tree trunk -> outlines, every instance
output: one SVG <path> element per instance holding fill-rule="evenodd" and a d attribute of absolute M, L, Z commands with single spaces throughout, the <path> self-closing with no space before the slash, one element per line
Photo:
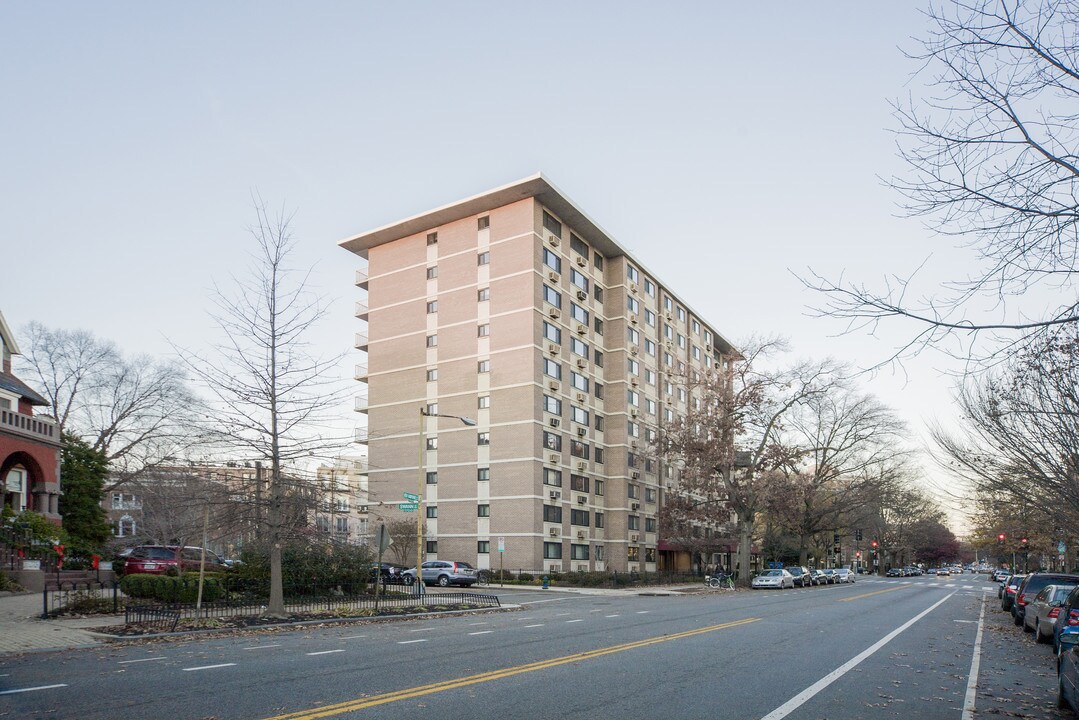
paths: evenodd
<path fill-rule="evenodd" d="M 739 536 L 738 555 L 738 577 L 740 581 L 749 582 L 751 575 L 751 547 L 754 523 L 754 519 L 752 515 L 746 517 L 739 513 L 738 520 L 738 532 Z"/>
<path fill-rule="evenodd" d="M 280 475 L 280 467 L 274 457 L 271 472 L 271 501 L 269 509 L 270 561 L 270 596 L 266 615 L 275 618 L 282 618 L 286 617 L 283 599 L 282 553 L 282 535 L 281 528 L 282 524 L 281 509 L 282 499 Z"/>

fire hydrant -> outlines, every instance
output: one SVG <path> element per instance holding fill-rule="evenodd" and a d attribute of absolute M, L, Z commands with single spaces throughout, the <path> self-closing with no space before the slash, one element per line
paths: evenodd
<path fill-rule="evenodd" d="M 542 589 L 548 589 L 549 587 L 549 578 L 546 574 L 542 578 Z"/>

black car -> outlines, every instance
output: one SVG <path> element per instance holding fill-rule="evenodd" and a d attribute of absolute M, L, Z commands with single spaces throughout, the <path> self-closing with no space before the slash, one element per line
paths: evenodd
<path fill-rule="evenodd" d="M 378 565 L 372 565 L 370 569 L 370 575 L 372 582 L 377 574 L 381 579 L 384 584 L 405 584 L 404 570 L 409 569 L 408 566 L 401 565 L 393 563 L 382 563 L 381 570 Z"/>
<path fill-rule="evenodd" d="M 794 585 L 797 587 L 810 587 L 816 584 L 812 574 L 807 568 L 800 566 L 792 566 L 787 568 L 794 578 Z"/>
<path fill-rule="evenodd" d="M 1023 625 L 1026 605 L 1031 602 L 1038 593 L 1047 585 L 1056 583 L 1063 584 L 1079 584 L 1079 574 L 1049 573 L 1036 572 L 1026 576 L 1017 589 L 1011 608 L 1014 623 L 1018 626 Z"/>
<path fill-rule="evenodd" d="M 1010 576 L 1003 586 L 1001 597 L 1001 609 L 1004 611 L 1010 611 L 1014 602 L 1015 594 L 1018 588 L 1021 584 L 1025 576 L 1019 574 Z"/>

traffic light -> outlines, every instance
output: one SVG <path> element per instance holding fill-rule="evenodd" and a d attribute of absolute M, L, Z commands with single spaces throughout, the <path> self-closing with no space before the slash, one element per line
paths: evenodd
<path fill-rule="evenodd" d="M 862 557 L 862 553 L 859 549 L 859 551 L 856 551 L 856 559 L 859 559 L 859 561 Z"/>
<path fill-rule="evenodd" d="M 879 547 L 878 541 L 874 540 L 871 543 L 871 547 L 875 549 Z"/>
<path fill-rule="evenodd" d="M 834 533 L 833 536 L 833 543 L 837 545 L 840 543 L 840 536 L 838 533 Z"/>
<path fill-rule="evenodd" d="M 1028 538 L 1024 537 L 1022 539 L 1021 537 L 1021 542 L 1024 546 L 1025 545 L 1028 543 Z"/>
<path fill-rule="evenodd" d="M 861 542 L 863 539 L 863 535 L 862 530 L 859 529 L 855 531 L 855 538 L 857 542 Z"/>
<path fill-rule="evenodd" d="M 1002 543 L 1005 541 L 1006 536 L 1004 533 L 1000 533 L 997 537 L 998 541 Z"/>

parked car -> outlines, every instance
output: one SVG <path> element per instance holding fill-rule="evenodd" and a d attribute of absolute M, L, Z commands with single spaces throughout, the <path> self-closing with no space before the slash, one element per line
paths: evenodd
<path fill-rule="evenodd" d="M 1079 583 L 1068 584 L 1054 583 L 1045 586 L 1028 605 L 1024 613 L 1024 631 L 1033 631 L 1037 643 L 1050 642 L 1054 639 L 1054 626 L 1063 604 L 1071 592 Z"/>
<path fill-rule="evenodd" d="M 794 566 L 787 569 L 792 576 L 794 585 L 800 587 L 809 587 L 816 584 L 812 574 L 808 569 L 802 566 Z"/>
<path fill-rule="evenodd" d="M 202 548 L 189 546 L 144 545 L 133 548 L 124 561 L 124 574 L 144 573 L 153 574 L 195 572 L 199 570 L 203 554 Z M 205 571 L 210 572 L 223 572 L 229 569 L 228 564 L 212 551 L 205 550 Z"/>
<path fill-rule="evenodd" d="M 814 579 L 814 584 L 819 585 L 825 585 L 832 584 L 832 578 L 822 570 L 816 569 L 811 571 Z"/>
<path fill-rule="evenodd" d="M 890 568 L 886 573 L 886 577 L 903 577 L 904 574 L 901 568 Z"/>
<path fill-rule="evenodd" d="M 794 588 L 793 575 L 785 569 L 770 569 L 763 572 L 752 579 L 751 584 L 752 589 L 777 588 L 782 589 L 787 587 Z"/>
<path fill-rule="evenodd" d="M 1013 574 L 1010 570 L 1001 568 L 994 571 L 992 576 L 994 581 L 1001 582 L 1005 581 Z"/>
<path fill-rule="evenodd" d="M 1059 650 L 1057 656 L 1058 690 L 1057 704 L 1059 708 L 1071 708 L 1074 712 L 1079 712 L 1079 626 L 1069 626 L 1059 635 Z"/>
<path fill-rule="evenodd" d="M 1079 627 L 1079 586 L 1073 589 L 1065 600 L 1060 609 L 1053 631 L 1053 645 L 1055 653 L 1060 651 L 1059 638 L 1062 632 L 1070 627 Z"/>
<path fill-rule="evenodd" d="M 949 576 L 952 574 L 952 570 L 948 568 L 938 568 L 935 574 L 938 576 Z"/>
<path fill-rule="evenodd" d="M 834 571 L 835 575 L 837 578 L 837 582 L 842 583 L 855 583 L 855 574 L 847 568 L 841 568 Z"/>
<path fill-rule="evenodd" d="M 372 582 L 377 574 L 384 584 L 402 584 L 406 583 L 404 572 L 409 569 L 406 566 L 393 563 L 387 563 L 383 562 L 380 569 L 378 565 L 373 565 L 370 569 L 370 577 Z"/>
<path fill-rule="evenodd" d="M 1014 602 L 1015 594 L 1018 588 L 1025 576 L 1021 575 L 1011 575 L 1008 579 L 1004 587 L 1001 599 L 1001 609 L 1004 611 L 1010 611 Z"/>
<path fill-rule="evenodd" d="M 1075 585 L 1079 584 L 1079 575 L 1059 573 L 1046 573 L 1036 572 L 1026 576 L 1016 591 L 1014 601 L 1011 607 L 1011 611 L 1014 623 L 1018 626 L 1023 625 L 1026 607 L 1043 588 L 1050 584 L 1068 584 Z"/>
<path fill-rule="evenodd" d="M 442 587 L 446 587 L 450 585 L 459 585 L 463 587 L 469 587 L 478 581 L 476 569 L 469 563 L 462 561 L 453 561 L 433 560 L 422 563 L 422 579 L 425 584 L 437 584 Z M 413 585 L 416 581 L 416 568 L 410 568 L 402 573 L 406 585 Z"/>

